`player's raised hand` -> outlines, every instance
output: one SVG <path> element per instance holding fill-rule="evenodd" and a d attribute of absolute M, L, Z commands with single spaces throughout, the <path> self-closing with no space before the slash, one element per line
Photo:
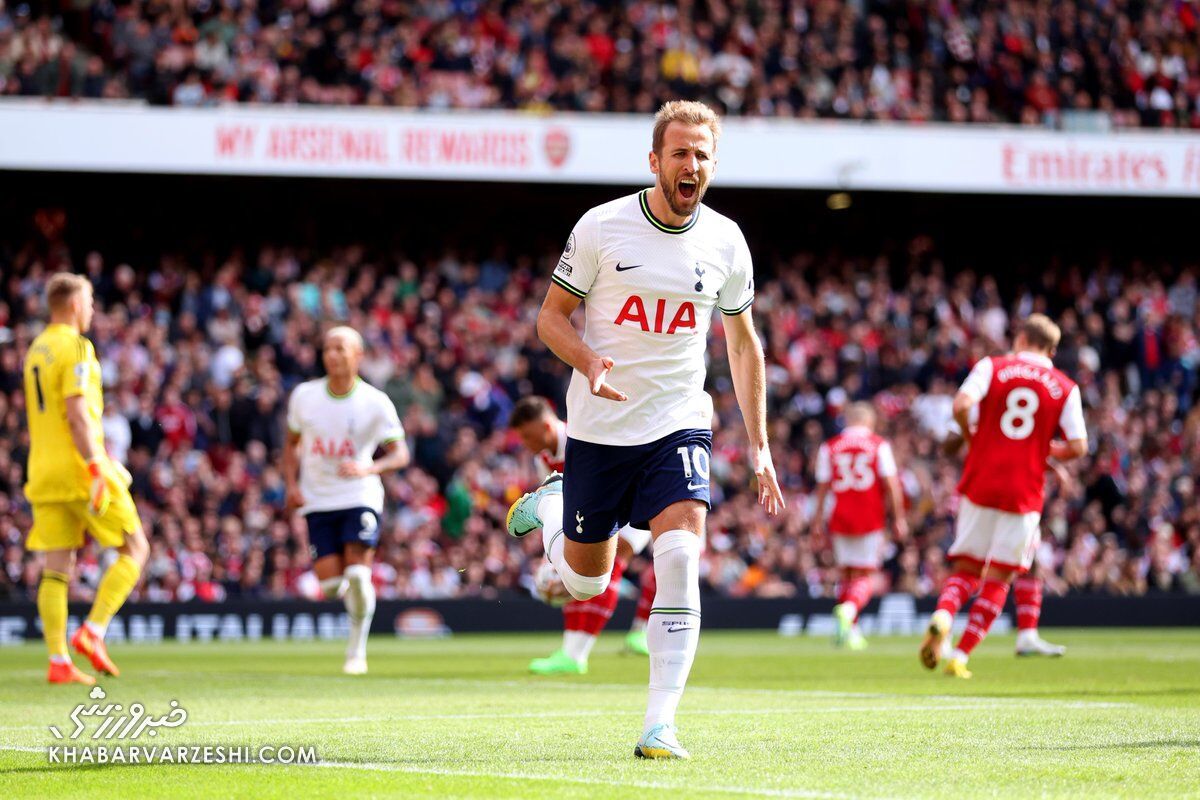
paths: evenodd
<path fill-rule="evenodd" d="M 111 498 L 103 472 L 97 461 L 89 461 L 87 466 L 90 477 L 89 500 L 89 512 L 95 516 L 103 516 L 108 508 Z"/>
<path fill-rule="evenodd" d="M 588 363 L 587 372 L 591 393 L 596 396 L 615 401 L 622 402 L 628 399 L 627 395 L 606 382 L 607 375 L 616 363 L 612 358 L 605 356 L 597 356 Z"/>
<path fill-rule="evenodd" d="M 773 516 L 778 514 L 787 506 L 778 482 L 769 447 L 764 447 L 752 454 L 752 464 L 758 483 L 758 502 L 765 507 L 769 515 Z"/>

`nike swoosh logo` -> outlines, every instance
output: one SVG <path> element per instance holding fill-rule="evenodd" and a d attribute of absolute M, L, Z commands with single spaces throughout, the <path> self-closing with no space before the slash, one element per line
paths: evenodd
<path fill-rule="evenodd" d="M 668 627 L 667 631 L 668 633 L 673 632 L 692 630 L 692 626 L 684 626 L 682 627 Z"/>
<path fill-rule="evenodd" d="M 638 268 L 645 265 L 642 264 L 634 265 L 622 267 L 619 261 L 615 268 L 616 271 L 620 272 Z"/>
<path fill-rule="evenodd" d="M 690 492 L 701 488 L 705 488 L 709 485 L 706 483 L 695 484 L 688 482 L 687 488 Z"/>

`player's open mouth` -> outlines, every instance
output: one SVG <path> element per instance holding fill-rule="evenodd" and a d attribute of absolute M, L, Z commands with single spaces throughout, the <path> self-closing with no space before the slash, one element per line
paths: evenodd
<path fill-rule="evenodd" d="M 682 197 L 686 199 L 691 199 L 695 196 L 698 189 L 698 184 L 696 181 L 689 179 L 682 179 L 679 184 L 679 191 Z"/>

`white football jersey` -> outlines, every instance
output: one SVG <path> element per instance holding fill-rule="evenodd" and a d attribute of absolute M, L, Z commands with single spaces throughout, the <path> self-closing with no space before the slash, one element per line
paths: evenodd
<path fill-rule="evenodd" d="M 629 397 L 624 403 L 592 396 L 586 376 L 574 372 L 567 395 L 569 437 L 598 444 L 629 446 L 648 443 L 679 430 L 711 428 L 712 400 L 705 391 L 707 337 L 715 308 L 731 316 L 747 311 L 754 297 L 752 261 L 744 236 L 734 221 L 702 205 L 684 227 L 671 227 L 654 217 L 647 203 L 649 189 L 590 209 L 575 226 L 552 278 L 557 285 L 585 301 L 585 343 L 597 353 L 616 361 L 607 381 Z"/>
<path fill-rule="evenodd" d="M 354 478 L 343 478 L 338 475 L 338 465 L 347 460 L 370 464 L 378 447 L 404 440 L 405 434 L 394 406 L 386 394 L 359 379 L 351 391 L 338 397 L 330 392 L 326 378 L 301 383 L 292 393 L 288 404 L 287 423 L 291 432 L 301 436 L 300 488 L 306 502 L 301 513 L 366 507 L 382 513 L 384 494 L 381 478 L 376 475 Z"/>

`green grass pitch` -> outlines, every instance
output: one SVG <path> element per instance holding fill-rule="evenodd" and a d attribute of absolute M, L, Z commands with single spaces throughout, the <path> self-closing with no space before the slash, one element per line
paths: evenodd
<path fill-rule="evenodd" d="M 832 798 L 1200 797 L 1200 630 L 1052 630 L 1046 637 L 1070 646 L 1066 659 L 1024 660 L 1013 658 L 1011 636 L 985 641 L 971 663 L 977 677 L 959 682 L 921 669 L 912 638 L 876 638 L 865 653 L 836 652 L 823 640 L 744 632 L 706 632 L 679 717 L 682 740 L 694 756 L 690 762 L 641 762 L 631 755 L 641 723 L 648 667 L 644 660 L 619 655 L 615 633 L 601 639 L 585 677 L 538 679 L 524 674 L 527 661 L 556 647 L 553 635 L 462 635 L 439 641 L 404 641 L 376 637 L 370 644 L 371 674 L 357 679 L 340 675 L 340 643 L 173 644 L 113 647 L 124 677 L 102 681 L 110 703 L 143 702 L 149 713 L 162 714 L 174 698 L 190 714 L 186 723 L 157 737 L 157 745 L 312 745 L 322 760 L 319 766 L 210 765 L 68 766 L 48 764 L 49 724 L 72 730 L 68 716 L 88 690 L 45 685 L 43 649 L 33 645 L 0 650 L 0 797 L 22 797 L 358 797 L 517 798 L 735 797 Z"/>

